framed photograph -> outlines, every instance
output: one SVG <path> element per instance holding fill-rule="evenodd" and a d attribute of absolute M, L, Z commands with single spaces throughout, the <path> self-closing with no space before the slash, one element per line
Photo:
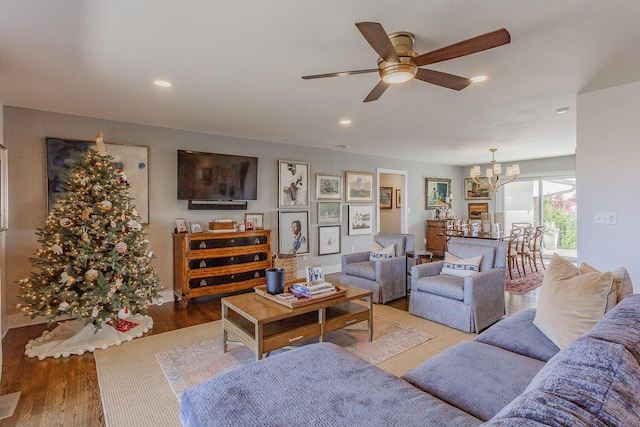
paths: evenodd
<path fill-rule="evenodd" d="M 316 174 L 316 199 L 321 200 L 342 200 L 342 176 L 336 175 Z"/>
<path fill-rule="evenodd" d="M 401 202 L 402 190 L 400 189 L 396 189 L 395 195 L 396 201 L 396 208 L 401 208 Z"/>
<path fill-rule="evenodd" d="M 348 212 L 348 235 L 356 235 L 373 234 L 373 206 L 371 205 L 362 206 L 354 205 L 349 205 Z"/>
<path fill-rule="evenodd" d="M 295 253 L 300 254 L 309 253 L 309 243 L 308 239 L 309 235 L 309 211 L 280 211 L 279 214 L 278 240 L 280 253 Z"/>
<path fill-rule="evenodd" d="M 374 174 L 361 172 L 345 172 L 346 191 L 345 202 L 363 202 L 374 203 Z"/>
<path fill-rule="evenodd" d="M 0 231 L 8 229 L 8 149 L 2 145 L 0 145 Z"/>
<path fill-rule="evenodd" d="M 309 282 L 324 282 L 323 266 L 319 265 L 311 265 L 306 267 L 306 281 Z"/>
<path fill-rule="evenodd" d="M 245 230 L 264 230 L 264 213 L 245 213 L 244 216 Z"/>
<path fill-rule="evenodd" d="M 380 198 L 379 202 L 380 206 L 380 209 L 392 209 L 393 201 L 393 188 L 391 187 L 380 187 L 379 192 L 380 190 Z"/>
<path fill-rule="evenodd" d="M 469 219 L 474 220 L 480 220 L 483 213 L 489 213 L 489 203 L 468 203 L 468 215 Z"/>
<path fill-rule="evenodd" d="M 187 233 L 187 231 L 186 222 L 184 218 L 177 218 L 176 221 L 176 232 L 179 233 Z"/>
<path fill-rule="evenodd" d="M 446 199 L 450 193 L 451 179 L 427 178 L 425 180 L 425 209 L 441 209 L 448 206 Z"/>
<path fill-rule="evenodd" d="M 341 224 L 341 220 L 342 206 L 341 202 L 318 202 L 318 224 Z"/>
<path fill-rule="evenodd" d="M 491 194 L 488 188 L 482 187 L 475 183 L 472 178 L 464 178 L 464 188 L 465 200 L 491 200 Z"/>
<path fill-rule="evenodd" d="M 293 161 L 279 160 L 279 183 L 278 187 L 279 193 L 278 197 L 279 203 L 279 208 L 292 208 L 309 207 L 309 163 Z"/>
<path fill-rule="evenodd" d="M 341 252 L 341 225 L 335 225 L 333 226 L 318 226 L 318 255 L 323 255 L 336 254 Z"/>
<path fill-rule="evenodd" d="M 143 224 L 149 224 L 149 147 L 130 144 L 118 144 L 105 142 L 105 147 L 108 154 L 113 157 L 113 167 L 117 170 L 121 170 L 126 176 L 129 196 L 133 198 L 133 202 Z M 66 179 L 66 175 L 80 155 L 88 150 L 96 142 L 63 139 L 46 137 L 47 153 L 48 205 L 49 210 L 56 206 L 56 201 L 64 192 L 63 185 Z"/>
<path fill-rule="evenodd" d="M 191 234 L 192 233 L 202 233 L 203 231 L 201 222 L 190 222 L 189 224 Z"/>

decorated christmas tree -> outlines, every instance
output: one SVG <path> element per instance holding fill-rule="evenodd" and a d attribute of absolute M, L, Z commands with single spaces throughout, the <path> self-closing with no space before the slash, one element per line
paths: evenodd
<path fill-rule="evenodd" d="M 127 189 L 126 175 L 113 167 L 113 158 L 106 153 L 101 132 L 95 144 L 72 166 L 64 186 L 65 193 L 50 212 L 44 226 L 36 231 L 41 247 L 30 260 L 36 272 L 20 282 L 22 304 L 17 305 L 24 314 L 31 317 L 44 316 L 50 323 L 62 316 L 82 321 L 83 325 L 92 325 L 93 334 L 107 325 L 112 325 L 120 331 L 131 329 L 138 324 L 124 320 L 135 313 L 146 313 L 148 304 L 158 302 L 158 276 L 152 264 L 153 254 L 150 250 L 136 210 Z"/>

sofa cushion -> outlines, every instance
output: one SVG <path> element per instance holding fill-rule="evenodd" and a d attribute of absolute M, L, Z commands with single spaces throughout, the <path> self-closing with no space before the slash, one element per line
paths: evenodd
<path fill-rule="evenodd" d="M 523 392 L 540 369 L 544 366 L 544 362 L 503 350 L 493 346 L 474 341 L 468 341 L 459 344 L 443 352 L 405 374 L 402 378 L 419 388 L 485 421 L 496 415 L 502 408 Z"/>
<path fill-rule="evenodd" d="M 613 308 L 618 303 L 627 296 L 633 293 L 633 286 L 627 270 L 623 266 L 611 272 L 613 276 L 613 285 L 614 285 L 608 295 L 607 307 L 606 307 L 605 312 L 607 312 Z M 600 271 L 585 263 L 580 266 L 581 273 L 595 272 L 600 274 Z"/>
<path fill-rule="evenodd" d="M 360 426 L 444 426 L 451 425 L 468 427 L 481 425 L 480 420 L 412 386 L 405 381 L 351 354 L 335 344 L 326 343 L 308 345 L 266 358 L 223 374 L 185 390 L 180 404 L 180 419 L 185 427 L 224 426 L 321 426 L 325 427 Z"/>
<path fill-rule="evenodd" d="M 442 270 L 440 274 L 449 275 L 459 277 L 466 277 L 478 272 L 479 272 L 479 266 L 482 260 L 482 255 L 469 258 L 460 258 L 448 252 L 445 252 L 445 257 Z"/>
<path fill-rule="evenodd" d="M 344 266 L 342 274 L 350 275 L 368 279 L 371 280 L 375 280 L 376 276 L 376 270 L 374 261 L 364 261 L 362 262 L 349 263 Z"/>
<path fill-rule="evenodd" d="M 561 350 L 532 323 L 536 312 L 536 309 L 528 309 L 516 313 L 506 318 L 493 325 L 477 336 L 475 340 L 481 342 L 495 346 L 503 349 L 546 362 L 557 353 Z"/>
<path fill-rule="evenodd" d="M 378 242 L 374 242 L 374 249 L 370 252 L 370 256 L 369 261 L 375 261 L 379 259 L 387 259 L 392 258 L 396 256 L 396 248 L 394 243 L 383 248 Z"/>
<path fill-rule="evenodd" d="M 583 274 L 572 264 L 558 255 L 554 254 L 545 274 L 541 288 L 534 323 L 543 333 L 561 349 L 565 347 L 578 337 L 584 334 L 604 316 L 607 300 L 607 296 L 613 285 L 613 277 L 611 273 L 587 273 Z"/>
<path fill-rule="evenodd" d="M 415 289 L 418 291 L 425 292 L 460 301 L 462 301 L 464 297 L 464 279 L 459 277 L 447 275 L 438 275 L 434 276 L 427 276 L 417 280 Z"/>
<path fill-rule="evenodd" d="M 496 250 L 496 246 L 486 246 L 474 244 L 458 243 L 452 241 L 449 245 L 449 252 L 454 255 L 461 258 L 468 258 L 478 256 L 482 256 L 482 260 L 479 267 L 481 272 L 493 268 L 495 259 Z"/>
<path fill-rule="evenodd" d="M 551 359 L 532 381 L 525 392 L 508 405 L 494 418 L 484 425 L 490 426 L 507 425 L 519 425 L 514 420 L 528 419 L 531 425 L 535 422 L 550 426 L 626 426 L 638 425 L 640 418 L 640 365 L 622 345 L 595 339 L 591 337 L 581 337 Z"/>
<path fill-rule="evenodd" d="M 621 302 L 590 330 L 586 335 L 590 337 L 623 345 L 636 359 L 640 364 L 640 294 L 632 294 L 626 298 Z"/>

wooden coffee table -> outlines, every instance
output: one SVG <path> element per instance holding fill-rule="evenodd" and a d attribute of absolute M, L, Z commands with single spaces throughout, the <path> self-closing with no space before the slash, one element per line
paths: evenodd
<path fill-rule="evenodd" d="M 373 332 L 372 291 L 337 283 L 332 283 L 337 287 L 346 289 L 346 295 L 324 300 L 297 308 L 289 308 L 272 301 L 255 293 L 246 293 L 222 298 L 223 352 L 227 352 L 228 344 L 235 343 L 228 340 L 228 333 L 232 334 L 255 353 L 257 360 L 261 359 L 265 353 L 316 337 L 324 341 L 326 333 L 364 321 L 368 321 L 368 340 L 372 340 Z M 366 305 L 353 302 L 360 299 L 366 299 Z"/>

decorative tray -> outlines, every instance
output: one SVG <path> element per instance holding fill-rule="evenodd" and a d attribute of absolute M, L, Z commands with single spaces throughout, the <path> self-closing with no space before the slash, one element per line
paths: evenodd
<path fill-rule="evenodd" d="M 346 295 L 346 289 L 334 285 L 336 288 L 336 292 L 330 294 L 312 298 L 299 298 L 295 300 L 286 300 L 275 295 L 269 294 L 266 290 L 266 284 L 254 287 L 256 294 L 282 305 L 291 308 L 295 308 L 304 306 L 322 301 L 339 297 Z M 289 293 L 289 285 L 285 285 L 285 289 L 284 293 Z"/>

